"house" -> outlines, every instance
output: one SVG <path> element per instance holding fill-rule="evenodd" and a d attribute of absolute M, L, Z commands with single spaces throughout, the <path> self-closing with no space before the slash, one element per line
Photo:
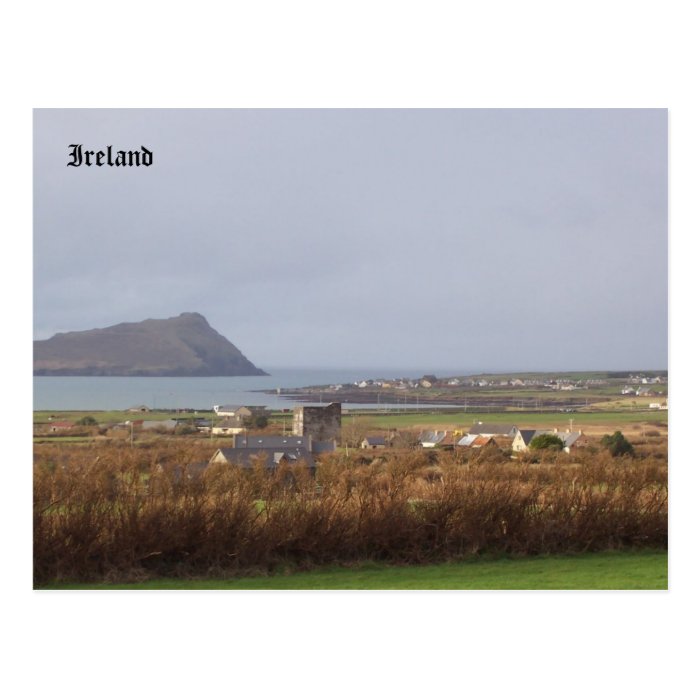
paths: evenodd
<path fill-rule="evenodd" d="M 361 446 L 362 449 L 381 449 L 386 448 L 386 441 L 384 437 L 376 437 L 368 436 L 362 441 Z"/>
<path fill-rule="evenodd" d="M 582 432 L 578 431 L 567 431 L 559 433 L 555 432 L 562 440 L 564 444 L 564 450 L 566 453 L 570 453 L 572 449 L 583 447 L 587 441 Z"/>
<path fill-rule="evenodd" d="M 513 424 L 485 423 L 477 420 L 471 427 L 468 432 L 470 434 L 492 437 L 502 436 L 504 437 L 515 438 L 518 431 L 517 426 Z"/>
<path fill-rule="evenodd" d="M 294 465 L 304 464 L 315 474 L 315 462 L 312 454 L 306 447 L 289 445 L 282 447 L 262 447 L 258 446 L 223 448 L 218 449 L 209 461 L 209 465 L 223 463 L 251 470 L 258 460 L 262 460 L 263 467 L 271 471 L 283 464 Z"/>
<path fill-rule="evenodd" d="M 267 449 L 286 450 L 300 448 L 305 450 L 314 455 L 336 451 L 336 443 L 334 440 L 326 441 L 317 441 L 308 436 L 280 435 L 249 435 L 246 433 L 239 433 L 234 436 L 233 443 L 233 447 L 240 449 L 248 448 Z"/>
<path fill-rule="evenodd" d="M 540 433 L 544 431 L 538 431 L 534 429 L 521 429 L 523 430 L 518 430 L 513 440 L 512 447 L 511 449 L 515 452 L 523 452 L 528 450 L 530 442 L 538 432 Z"/>
<path fill-rule="evenodd" d="M 586 443 L 582 432 L 572 431 L 542 430 L 530 429 L 518 430 L 511 447 L 514 452 L 524 452 L 529 450 L 531 441 L 536 437 L 540 435 L 554 435 L 560 438 L 563 443 L 563 451 L 567 453 L 571 452 L 572 448 L 577 448 L 582 446 Z"/>
<path fill-rule="evenodd" d="M 287 435 L 250 435 L 246 433 L 237 433 L 233 439 L 233 447 L 238 448 L 266 448 L 284 449 L 303 448 L 311 452 L 312 441 L 310 437 Z"/>
<path fill-rule="evenodd" d="M 132 413 L 141 413 L 150 412 L 150 408 L 148 406 L 144 405 L 139 405 L 131 407 L 127 410 L 127 412 Z"/>
<path fill-rule="evenodd" d="M 49 424 L 50 432 L 58 432 L 64 430 L 69 430 L 75 427 L 73 423 L 68 421 L 56 421 Z"/>

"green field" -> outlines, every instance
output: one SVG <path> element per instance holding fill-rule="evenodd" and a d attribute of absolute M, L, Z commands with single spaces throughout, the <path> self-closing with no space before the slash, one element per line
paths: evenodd
<path fill-rule="evenodd" d="M 416 425 L 433 425 L 437 426 L 454 425 L 469 427 L 476 421 L 514 424 L 519 426 L 560 426 L 568 429 L 570 419 L 573 421 L 574 428 L 589 425 L 609 424 L 613 426 L 648 422 L 668 424 L 668 411 L 579 412 L 575 413 L 552 412 L 542 413 L 510 411 L 495 413 L 401 413 L 382 415 L 367 415 L 361 417 L 370 421 L 372 426 L 383 429 L 398 428 L 406 428 Z M 343 423 L 352 421 L 352 416 L 344 416 Z"/>
<path fill-rule="evenodd" d="M 390 566 L 370 563 L 352 567 L 328 567 L 310 572 L 229 579 L 159 579 L 135 584 L 63 584 L 45 587 L 52 590 L 666 590 L 668 586 L 668 557 L 665 551 L 633 551 L 629 552 L 609 552 L 568 556 L 542 556 L 506 559 L 480 559 L 463 562 L 421 566 Z"/>
<path fill-rule="evenodd" d="M 163 420 L 179 418 L 183 419 L 201 417 L 210 419 L 214 414 L 210 411 L 203 411 L 196 413 L 183 413 L 156 411 L 141 413 L 133 413 L 125 410 L 97 411 L 82 410 L 70 411 L 49 411 L 43 410 L 33 412 L 33 423 L 49 423 L 54 420 L 71 421 L 76 421 L 87 416 L 92 416 L 99 423 L 112 423 L 141 420 Z"/>

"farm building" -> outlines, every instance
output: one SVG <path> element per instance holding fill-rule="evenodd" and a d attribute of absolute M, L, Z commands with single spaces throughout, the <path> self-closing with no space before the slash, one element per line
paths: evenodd
<path fill-rule="evenodd" d="M 238 419 L 241 423 L 246 418 L 252 417 L 253 413 L 250 409 L 244 406 L 232 405 L 214 405 L 213 409 L 217 416 L 224 417 L 233 417 Z"/>
<path fill-rule="evenodd" d="M 143 430 L 174 430 L 181 423 L 174 419 L 166 419 L 164 420 L 150 420 L 132 421 L 135 428 L 139 428 Z"/>
<path fill-rule="evenodd" d="M 489 446 L 496 446 L 496 441 L 492 437 L 483 435 L 469 434 L 460 439 L 457 443 L 457 448 L 472 448 L 476 449 Z"/>
<path fill-rule="evenodd" d="M 421 432 L 418 438 L 418 440 L 424 448 L 429 448 L 436 447 L 444 443 L 448 437 L 450 431 L 443 430 L 441 431 L 427 430 Z"/>

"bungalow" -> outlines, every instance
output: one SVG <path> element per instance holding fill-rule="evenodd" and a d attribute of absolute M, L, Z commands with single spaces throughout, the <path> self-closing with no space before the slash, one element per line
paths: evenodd
<path fill-rule="evenodd" d="M 246 433 L 237 433 L 233 439 L 233 447 L 239 449 L 274 449 L 279 450 L 302 449 L 315 455 L 330 452 L 334 452 L 336 448 L 336 444 L 335 440 L 322 441 L 315 440 L 309 435 L 304 436 L 286 435 L 249 435 Z"/>
<path fill-rule="evenodd" d="M 362 449 L 381 449 L 386 448 L 386 442 L 384 437 L 376 437 L 368 436 L 362 441 L 361 446 Z"/>
<path fill-rule="evenodd" d="M 239 433 L 234 436 L 233 443 L 233 448 L 266 448 L 285 449 L 302 448 L 311 451 L 312 441 L 311 436 L 277 435 L 250 435 L 246 433 Z"/>
<path fill-rule="evenodd" d="M 257 460 L 262 460 L 263 467 L 272 472 L 281 465 L 286 464 L 293 465 L 304 464 L 315 474 L 315 462 L 311 453 L 304 447 L 287 447 L 281 448 L 256 446 L 254 447 L 242 447 L 222 448 L 218 449 L 209 461 L 209 465 L 225 463 L 234 466 L 238 466 L 244 469 L 252 469 Z"/>

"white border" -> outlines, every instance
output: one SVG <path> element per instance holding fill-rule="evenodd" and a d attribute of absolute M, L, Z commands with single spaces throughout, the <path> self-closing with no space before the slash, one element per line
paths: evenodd
<path fill-rule="evenodd" d="M 470 3 L 448 2 L 145 3 L 128 0 L 120 3 L 36 2 L 13 6 L 3 23 L 2 59 L 7 71 L 2 179 L 5 250 L 2 269 L 5 326 L 18 341 L 3 358 L 7 441 L 11 443 L 3 510 L 4 590 L 7 694 L 57 698 L 192 697 L 212 692 L 333 698 L 443 696 L 453 691 L 474 697 L 684 697 L 683 686 L 698 687 L 691 673 L 693 646 L 683 635 L 697 623 L 694 511 L 698 494 L 696 459 L 689 449 L 694 338 L 697 216 L 698 109 L 695 101 L 698 52 L 693 22 L 683 3 L 586 2 Z M 31 592 L 30 490 L 31 326 L 31 107 L 135 106 L 380 107 L 669 107 L 671 136 L 671 263 L 672 507 L 671 592 L 656 594 L 152 594 L 40 594 Z"/>

